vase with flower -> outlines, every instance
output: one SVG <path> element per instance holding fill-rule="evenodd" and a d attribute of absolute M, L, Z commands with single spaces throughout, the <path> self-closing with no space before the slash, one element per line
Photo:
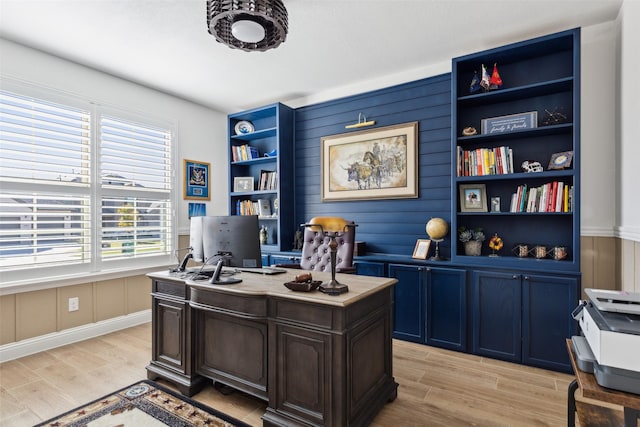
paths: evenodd
<path fill-rule="evenodd" d="M 479 256 L 481 253 L 482 243 L 485 239 L 485 236 L 481 228 L 469 229 L 463 226 L 458 229 L 458 237 L 459 241 L 463 243 L 464 247 L 465 255 L 474 256 Z"/>

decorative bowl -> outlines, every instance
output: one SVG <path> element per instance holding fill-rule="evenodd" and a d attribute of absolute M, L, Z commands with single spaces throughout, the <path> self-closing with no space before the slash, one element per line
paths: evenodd
<path fill-rule="evenodd" d="M 300 282 L 291 281 L 283 284 L 289 289 L 295 291 L 307 292 L 312 291 L 318 288 L 318 286 L 323 282 L 319 281 Z"/>

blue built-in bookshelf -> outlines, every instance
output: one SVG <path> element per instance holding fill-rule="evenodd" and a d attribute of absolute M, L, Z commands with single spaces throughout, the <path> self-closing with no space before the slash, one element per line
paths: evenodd
<path fill-rule="evenodd" d="M 379 90 L 296 109 L 295 116 L 295 212 L 296 224 L 303 223 L 313 216 L 324 215 L 338 215 L 357 222 L 357 241 L 366 241 L 367 253 L 403 255 L 410 258 L 418 238 L 428 238 L 425 231 L 425 223 L 432 217 L 441 217 L 450 222 L 451 216 L 451 179 L 450 137 L 451 133 L 451 81 L 449 73 Z M 321 197 L 321 139 L 326 136 L 379 128 L 414 121 L 418 121 L 418 197 L 409 199 L 365 200 L 322 202 Z M 358 121 L 360 113 L 376 124 L 370 127 L 350 129 L 344 127 Z M 440 250 L 449 258 L 450 248 L 449 241 L 444 241 Z"/>
<path fill-rule="evenodd" d="M 580 266 L 580 173 L 580 29 L 575 29 L 452 59 L 452 132 L 451 136 L 452 174 L 451 195 L 452 227 L 482 228 L 488 239 L 496 233 L 503 239 L 504 246 L 498 259 L 488 259 L 491 251 L 487 244 L 483 245 L 482 256 L 467 256 L 460 241 L 453 240 L 452 261 L 468 265 L 501 267 L 549 272 L 580 272 Z M 483 64 L 491 75 L 495 66 L 502 81 L 502 87 L 494 90 L 471 90 L 471 83 L 475 72 L 480 77 Z M 486 191 L 487 209 L 465 209 L 461 194 L 476 188 Z M 504 127 L 483 128 L 483 122 L 502 117 L 517 119 L 531 114 L 535 116 L 532 122 L 521 121 L 516 132 Z M 502 154 L 496 147 L 510 147 L 513 171 L 502 175 L 492 164 L 501 162 L 492 153 Z M 524 161 L 539 162 L 544 170 L 536 172 L 524 172 L 521 167 Z M 549 255 L 538 257 L 532 252 L 520 258 L 512 249 L 517 246 L 533 251 L 537 246 L 539 255 L 546 251 Z M 573 153 L 571 162 L 550 165 L 551 158 L 564 159 L 567 152 Z M 567 254 L 563 259 L 553 259 L 552 248 L 561 248 L 560 254 Z M 496 213 L 491 208 L 491 198 L 500 198 Z M 464 128 L 476 128 L 477 135 L 465 135 Z M 475 166 L 468 168 L 469 160 Z"/>

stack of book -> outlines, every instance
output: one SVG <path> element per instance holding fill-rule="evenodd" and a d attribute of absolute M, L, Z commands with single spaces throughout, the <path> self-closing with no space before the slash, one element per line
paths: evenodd
<path fill-rule="evenodd" d="M 272 171 L 262 170 L 260 175 L 259 184 L 258 190 L 262 191 L 267 190 L 277 190 L 277 171 Z"/>
<path fill-rule="evenodd" d="M 243 200 L 238 200 L 236 203 L 236 215 L 257 215 L 261 217 L 272 217 L 271 207 L 271 203 L 269 199 L 260 199 L 256 201 L 247 199 Z"/>
<path fill-rule="evenodd" d="M 516 192 L 512 194 L 510 212 L 573 212 L 573 186 L 560 181 L 554 181 L 537 187 L 529 187 L 525 184 L 518 186 Z"/>
<path fill-rule="evenodd" d="M 231 146 L 232 156 L 233 162 L 243 161 L 248 160 L 259 158 L 259 153 L 257 148 L 245 144 L 240 146 Z"/>
<path fill-rule="evenodd" d="M 509 147 L 503 146 L 491 148 L 479 148 L 471 150 L 464 150 L 459 145 L 457 153 L 457 176 L 476 176 L 489 175 L 508 174 L 513 173 L 513 155 L 512 151 Z"/>

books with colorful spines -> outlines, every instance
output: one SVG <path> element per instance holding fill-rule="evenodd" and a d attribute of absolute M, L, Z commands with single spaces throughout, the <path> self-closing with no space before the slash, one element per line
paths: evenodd
<path fill-rule="evenodd" d="M 551 185 L 551 190 L 550 194 L 549 201 L 547 204 L 547 212 L 555 212 L 556 210 L 556 198 L 558 195 L 558 181 L 554 181 Z"/>
<path fill-rule="evenodd" d="M 565 185 L 564 187 L 563 202 L 563 212 L 569 212 L 569 185 Z"/>
<path fill-rule="evenodd" d="M 464 176 L 469 176 L 469 151 L 464 150 Z"/>
<path fill-rule="evenodd" d="M 522 196 L 520 202 L 519 208 L 519 212 L 524 212 L 525 210 L 525 197 L 527 193 L 527 184 L 525 184 L 523 185 Z"/>
<path fill-rule="evenodd" d="M 517 198 L 517 192 L 511 195 L 510 212 L 516 212 Z"/>
<path fill-rule="evenodd" d="M 561 181 L 559 181 L 557 187 L 557 195 L 555 205 L 555 212 L 562 212 L 562 207 L 564 188 L 563 190 L 564 183 Z"/>
<path fill-rule="evenodd" d="M 547 210 L 547 200 L 549 197 L 549 183 L 547 183 L 542 186 L 542 194 L 540 197 L 540 202 L 538 205 L 538 212 L 546 212 Z"/>
<path fill-rule="evenodd" d="M 503 174 L 505 173 L 502 166 L 502 162 L 501 151 L 500 147 L 498 147 L 493 149 L 494 157 L 495 155 L 496 169 L 496 174 Z"/>
<path fill-rule="evenodd" d="M 481 150 L 483 161 L 483 175 L 490 175 L 491 173 L 491 162 L 488 149 L 485 148 L 481 149 Z"/>
<path fill-rule="evenodd" d="M 257 149 L 257 148 L 250 146 L 247 147 L 248 151 L 248 159 L 254 159 L 259 158 L 259 153 Z"/>
<path fill-rule="evenodd" d="M 535 212 L 535 201 L 536 199 L 537 189 L 538 188 L 534 187 L 529 189 L 526 212 Z"/>
<path fill-rule="evenodd" d="M 513 151 L 512 149 L 508 149 L 508 158 L 509 162 L 508 165 L 509 169 L 509 173 L 514 173 L 513 160 Z"/>
<path fill-rule="evenodd" d="M 520 203 L 522 196 L 523 186 L 519 185 L 516 190 L 517 191 L 513 194 L 515 195 L 512 205 L 511 210 L 511 212 L 518 212 L 520 207 Z"/>

